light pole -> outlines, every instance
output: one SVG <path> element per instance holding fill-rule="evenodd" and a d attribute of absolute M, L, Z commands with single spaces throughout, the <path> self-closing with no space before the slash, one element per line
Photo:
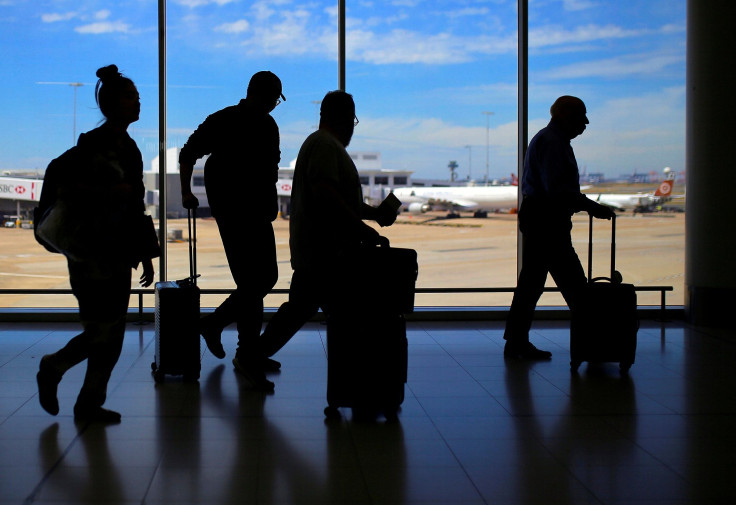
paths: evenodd
<path fill-rule="evenodd" d="M 311 103 L 315 105 L 316 113 L 315 112 L 316 116 L 315 130 L 319 129 L 320 115 L 320 109 L 321 101 L 319 100 L 312 100 Z"/>
<path fill-rule="evenodd" d="M 472 179 L 471 175 L 472 167 L 472 146 L 470 145 L 464 145 L 466 146 L 464 147 L 468 149 L 468 158 L 469 162 L 468 163 L 468 182 Z"/>
<path fill-rule="evenodd" d="M 68 84 L 73 87 L 73 97 L 74 95 L 73 102 L 73 141 L 72 145 L 75 145 L 77 140 L 76 133 L 76 125 L 77 93 L 77 89 L 85 84 L 78 82 L 72 82 Z"/>
<path fill-rule="evenodd" d="M 76 125 L 77 93 L 77 89 L 85 85 L 85 83 L 77 82 L 37 82 L 37 84 L 46 85 L 67 85 L 73 87 L 73 140 L 72 145 L 75 145 L 77 140 L 76 133 Z"/>
<path fill-rule="evenodd" d="M 489 120 L 490 116 L 494 114 L 494 112 L 486 111 L 482 111 L 482 114 L 486 116 L 486 166 L 485 185 L 488 185 L 489 175 Z"/>

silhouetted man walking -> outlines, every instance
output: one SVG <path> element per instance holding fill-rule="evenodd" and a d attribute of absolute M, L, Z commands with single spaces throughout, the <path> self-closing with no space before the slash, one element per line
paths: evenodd
<path fill-rule="evenodd" d="M 263 299 L 274 286 L 278 277 L 275 242 L 272 222 L 278 214 L 276 187 L 280 155 L 278 126 L 269 113 L 284 99 L 280 78 L 271 72 L 263 71 L 253 75 L 248 86 L 246 98 L 237 104 L 213 113 L 196 129 L 182 148 L 179 157 L 183 205 L 187 208 L 198 207 L 197 198 L 192 194 L 190 182 L 195 161 L 206 155 L 210 155 L 205 165 L 205 185 L 210 208 L 218 226 L 236 289 L 212 314 L 202 319 L 200 330 L 210 351 L 219 358 L 226 356 L 221 341 L 221 332 L 229 324 L 237 321 L 238 345 L 233 362 L 235 369 L 245 377 L 254 389 L 273 390 L 273 384 L 265 378 L 263 353 L 258 345 L 263 315 Z"/>
<path fill-rule="evenodd" d="M 382 226 L 389 226 L 396 220 L 396 214 L 385 207 L 374 207 L 364 203 L 361 184 L 356 167 L 346 150 L 358 122 L 352 96 L 344 91 L 330 91 L 321 102 L 319 129 L 306 139 L 298 154 L 294 174 L 290 222 L 290 240 L 291 262 L 294 271 L 290 287 L 289 300 L 282 305 L 267 326 L 262 336 L 264 353 L 271 357 L 313 316 L 333 300 L 335 295 L 345 297 L 348 293 L 335 293 L 333 288 L 335 275 L 351 275 L 340 268 L 362 244 L 375 245 L 379 239 L 377 231 L 364 223 L 363 219 L 375 220 Z"/>
<path fill-rule="evenodd" d="M 529 334 L 536 305 L 542 293 L 549 272 L 552 276 L 570 309 L 574 310 L 576 298 L 587 282 L 583 268 L 572 244 L 570 233 L 572 226 L 571 217 L 575 212 L 585 211 L 597 218 L 610 219 L 614 214 L 612 210 L 591 200 L 580 192 L 578 166 L 569 141 L 584 132 L 588 123 L 586 107 L 580 98 L 563 95 L 551 106 L 551 122 L 532 138 L 526 154 L 521 188 L 523 199 L 519 214 L 519 225 L 523 236 L 522 267 L 506 323 L 504 357 L 525 360 L 550 359 L 551 353 L 536 348 L 529 340 Z"/>

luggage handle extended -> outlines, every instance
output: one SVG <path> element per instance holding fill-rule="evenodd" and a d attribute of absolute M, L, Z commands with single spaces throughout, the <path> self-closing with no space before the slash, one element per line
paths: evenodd
<path fill-rule="evenodd" d="M 589 214 L 589 233 L 588 256 L 588 284 L 593 283 L 597 281 L 606 280 L 619 285 L 622 281 L 622 277 L 620 273 L 615 270 L 616 232 L 616 215 L 614 214 L 611 219 L 612 225 L 611 252 L 611 258 L 610 277 L 592 277 L 592 261 L 593 239 L 593 215 Z"/>
<path fill-rule="evenodd" d="M 179 284 L 190 284 L 196 287 L 198 274 L 196 268 L 196 208 L 194 209 L 188 209 L 188 217 L 189 251 L 189 258 L 190 276 L 187 278 L 176 282 Z"/>

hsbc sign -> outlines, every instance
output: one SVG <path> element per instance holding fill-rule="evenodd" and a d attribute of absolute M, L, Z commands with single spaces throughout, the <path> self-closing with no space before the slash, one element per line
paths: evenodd
<path fill-rule="evenodd" d="M 0 177 L 0 198 L 4 199 L 30 201 L 38 201 L 40 198 L 40 194 L 43 181 L 35 179 L 12 178 L 6 177 Z"/>
<path fill-rule="evenodd" d="M 277 196 L 291 196 L 292 186 L 293 181 L 289 179 L 279 179 L 276 184 L 277 190 Z"/>

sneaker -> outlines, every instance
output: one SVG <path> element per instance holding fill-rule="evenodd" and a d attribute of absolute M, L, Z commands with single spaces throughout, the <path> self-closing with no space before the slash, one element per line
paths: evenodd
<path fill-rule="evenodd" d="M 268 392 L 274 391 L 274 383 L 266 379 L 264 371 L 262 367 L 253 366 L 252 362 L 250 363 L 246 360 L 236 356 L 232 361 L 235 371 L 241 375 L 247 382 L 250 388 L 254 390 Z"/>
<path fill-rule="evenodd" d="M 536 360 L 547 360 L 551 359 L 552 353 L 547 351 L 541 350 L 537 348 L 529 342 L 516 343 L 506 342 L 504 349 L 504 357 L 513 359 L 529 361 Z"/>
<path fill-rule="evenodd" d="M 74 410 L 74 421 L 77 423 L 92 423 L 117 424 L 121 422 L 121 414 L 117 412 L 101 407 L 83 408 L 78 405 L 75 405 Z"/>
<path fill-rule="evenodd" d="M 209 351 L 218 359 L 222 359 L 227 355 L 221 343 L 221 330 L 216 329 L 205 323 L 203 318 L 199 325 L 199 332 L 203 337 Z"/>
<path fill-rule="evenodd" d="M 269 358 L 265 358 L 263 363 L 264 371 L 267 373 L 272 373 L 280 371 L 281 365 L 279 361 Z"/>
<path fill-rule="evenodd" d="M 61 380 L 61 375 L 55 371 L 49 362 L 48 354 L 41 359 L 37 376 L 37 380 L 39 395 L 39 400 L 43 409 L 50 414 L 56 416 L 59 412 L 59 406 L 57 396 L 57 391 L 58 385 Z"/>

